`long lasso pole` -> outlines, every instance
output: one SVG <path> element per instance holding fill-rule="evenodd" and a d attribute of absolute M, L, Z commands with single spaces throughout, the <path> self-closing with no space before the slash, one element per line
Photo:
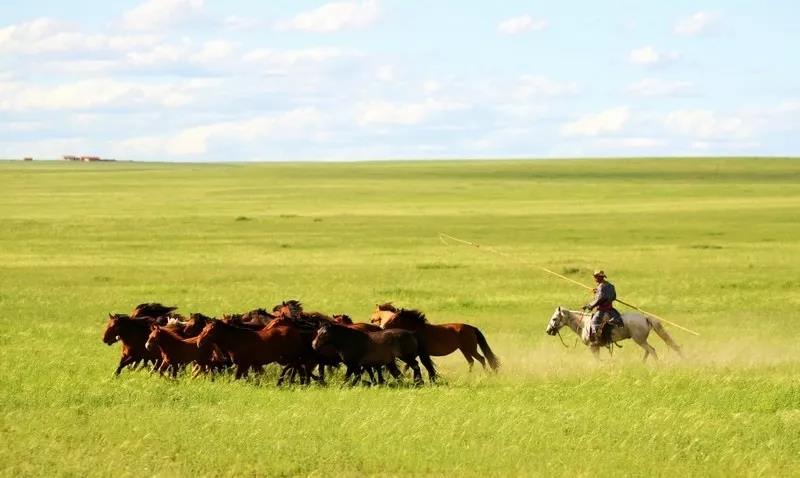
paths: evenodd
<path fill-rule="evenodd" d="M 445 245 L 449 245 L 448 239 L 462 244 L 467 245 L 509 258 L 513 259 L 519 262 L 519 258 L 513 256 L 507 253 L 498 250 L 492 247 L 461 239 L 439 232 L 439 238 Z M 697 336 L 701 335 L 699 333 L 661 317 L 651 312 L 646 311 L 634 305 L 617 298 L 616 301 L 626 306 L 648 315 L 668 324 Z M 542 271 L 582 287 L 588 290 L 594 290 L 594 288 L 546 268 L 526 261 L 521 261 Z"/>

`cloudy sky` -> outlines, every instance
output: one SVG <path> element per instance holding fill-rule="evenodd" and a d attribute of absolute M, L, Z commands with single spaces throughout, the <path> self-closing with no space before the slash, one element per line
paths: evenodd
<path fill-rule="evenodd" d="M 220 160 L 321 160 L 411 158 L 693 155 L 799 155 L 800 149 L 800 31 L 796 1 L 527 1 L 436 1 L 371 0 L 334 2 L 231 0 L 144 0 L 92 1 L 32 0 L 0 3 L 0 157 L 54 157 L 69 153 L 142 160 L 201 161 Z"/>

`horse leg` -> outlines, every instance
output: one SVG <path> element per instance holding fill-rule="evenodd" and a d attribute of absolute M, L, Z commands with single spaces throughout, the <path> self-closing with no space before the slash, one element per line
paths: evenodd
<path fill-rule="evenodd" d="M 355 368 L 354 373 L 354 377 L 351 385 L 354 386 L 358 384 L 361 380 L 363 371 L 363 369 L 360 365 L 356 365 Z"/>
<path fill-rule="evenodd" d="M 281 386 L 285 377 L 286 374 L 289 369 L 289 367 L 288 365 L 283 367 L 281 373 L 279 377 L 276 385 L 279 386 Z"/>
<path fill-rule="evenodd" d="M 652 355 L 654 360 L 658 362 L 658 357 L 656 351 L 649 343 L 645 341 L 643 344 L 639 344 L 645 349 L 645 355 L 643 358 L 643 363 L 645 362 L 648 356 L 648 355 Z"/>
<path fill-rule="evenodd" d="M 369 366 L 371 367 L 365 367 L 367 373 L 369 377 L 370 382 L 370 386 L 376 384 L 373 368 L 373 367 Z"/>
<path fill-rule="evenodd" d="M 416 359 L 416 357 L 409 357 L 406 359 L 401 359 L 406 362 L 413 371 L 413 380 L 415 385 L 422 385 L 423 381 L 421 371 Z"/>
<path fill-rule="evenodd" d="M 134 357 L 130 356 L 123 356 L 120 360 L 120 361 L 116 370 L 114 374 L 116 376 L 120 375 L 122 369 L 126 366 L 134 362 Z"/>
<path fill-rule="evenodd" d="M 596 345 L 592 345 L 591 344 L 590 349 L 594 357 L 597 361 L 600 361 L 601 360 L 599 356 L 599 347 Z"/>
<path fill-rule="evenodd" d="M 172 365 L 171 363 L 172 373 L 171 375 L 173 379 L 177 378 L 177 375 L 180 368 L 180 365 L 177 363 L 173 363 Z"/>
<path fill-rule="evenodd" d="M 383 375 L 383 368 L 382 366 L 378 366 L 377 368 L 376 366 L 376 371 L 378 379 L 378 384 L 380 385 L 384 385 L 385 381 Z"/>
<path fill-rule="evenodd" d="M 394 361 L 387 363 L 386 366 L 388 370 L 395 380 L 400 380 L 402 376 L 402 374 Z"/>
<path fill-rule="evenodd" d="M 237 366 L 235 374 L 235 379 L 237 380 L 242 378 L 247 377 L 247 373 L 249 368 L 249 364 L 239 363 L 241 364 L 237 364 Z"/>
<path fill-rule="evenodd" d="M 460 349 L 465 359 L 467 360 L 469 368 L 468 372 L 472 372 L 472 371 L 474 364 L 474 360 L 470 353 L 462 348 L 463 349 Z"/>

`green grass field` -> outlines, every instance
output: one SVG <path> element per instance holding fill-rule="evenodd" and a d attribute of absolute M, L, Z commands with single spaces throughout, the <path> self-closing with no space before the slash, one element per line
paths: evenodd
<path fill-rule="evenodd" d="M 800 160 L 608 160 L 189 165 L 118 163 L 89 164 L 0 162 L 0 474 L 8 476 L 339 476 L 378 475 L 521 476 L 663 476 L 800 475 Z M 492 377 L 477 369 L 470 374 L 460 354 L 436 360 L 444 379 L 440 386 L 413 388 L 274 387 L 274 369 L 263 379 L 237 383 L 228 378 L 168 380 L 139 370 L 112 377 L 120 349 L 100 342 L 108 312 L 127 312 L 138 302 L 157 301 L 211 314 L 268 307 L 286 298 L 300 298 L 310 311 L 343 312 L 364 321 L 379 300 L 424 310 L 432 322 L 464 321 L 480 327 L 503 362 L 501 373 Z M 588 283 L 593 268 L 605 268 L 621 297 L 703 334 L 699 338 L 666 326 L 687 354 L 681 361 L 653 334 L 650 339 L 663 360 L 641 365 L 641 350 L 631 342 L 598 364 L 584 347 L 566 349 L 543 331 L 556 305 L 577 308 L 589 299 L 585 291 L 529 266 L 536 263 Z M 444 246 L 436 236 L 439 231 L 492 246 L 516 257 L 512 260 L 464 246 Z"/>

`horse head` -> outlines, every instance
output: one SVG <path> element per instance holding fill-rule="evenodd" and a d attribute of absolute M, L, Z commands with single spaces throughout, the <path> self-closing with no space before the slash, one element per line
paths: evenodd
<path fill-rule="evenodd" d="M 150 333 L 145 344 L 145 347 L 148 351 L 152 352 L 156 350 L 159 342 L 162 329 L 155 323 L 150 326 Z"/>
<path fill-rule="evenodd" d="M 376 308 L 372 315 L 371 314 L 370 323 L 378 325 L 383 327 L 387 321 L 393 317 L 397 314 L 398 310 L 391 302 L 388 302 L 383 304 L 376 304 Z"/>
<path fill-rule="evenodd" d="M 567 318 L 568 314 L 565 309 L 560 306 L 558 306 L 549 320 L 548 325 L 546 329 L 546 333 L 551 336 L 555 336 L 566 323 Z"/>
<path fill-rule="evenodd" d="M 347 315 L 345 314 L 334 314 L 332 317 L 334 321 L 335 322 L 341 324 L 352 325 L 353 323 L 352 319 Z"/>
<path fill-rule="evenodd" d="M 200 313 L 191 313 L 189 319 L 186 323 L 183 330 L 184 334 L 188 337 L 193 337 L 199 335 L 199 334 L 211 318 L 204 315 Z"/>
<path fill-rule="evenodd" d="M 103 342 L 110 346 L 111 345 L 116 342 L 120 339 L 119 334 L 119 321 L 122 316 L 121 314 L 109 314 L 108 316 L 109 320 L 106 327 L 103 337 Z"/>
<path fill-rule="evenodd" d="M 217 319 L 211 319 L 204 327 L 198 336 L 197 345 L 199 349 L 205 346 L 209 343 L 215 341 L 219 333 L 220 328 L 224 326 L 223 322 Z"/>
<path fill-rule="evenodd" d="M 312 342 L 312 348 L 316 351 L 330 343 L 332 339 L 332 333 L 334 325 L 330 323 L 323 323 L 317 330 L 314 338 Z"/>

